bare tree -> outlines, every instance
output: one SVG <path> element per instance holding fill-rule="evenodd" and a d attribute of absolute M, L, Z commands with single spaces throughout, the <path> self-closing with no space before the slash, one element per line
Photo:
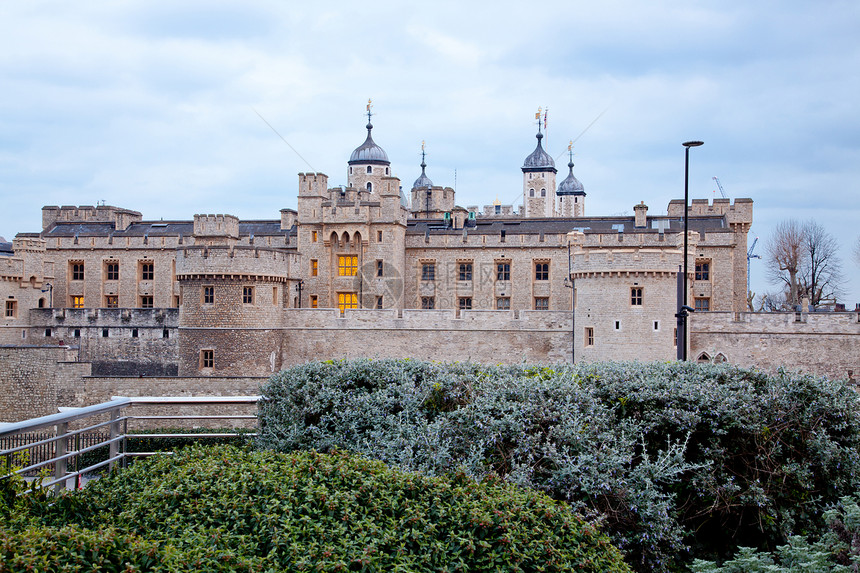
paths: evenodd
<path fill-rule="evenodd" d="M 774 230 L 767 244 L 767 257 L 766 262 L 768 278 L 771 283 L 783 285 L 785 293 L 785 302 L 789 305 L 796 305 L 800 303 L 798 284 L 798 277 L 802 263 L 804 243 L 803 236 L 803 227 L 795 220 L 791 219 L 779 223 Z"/>

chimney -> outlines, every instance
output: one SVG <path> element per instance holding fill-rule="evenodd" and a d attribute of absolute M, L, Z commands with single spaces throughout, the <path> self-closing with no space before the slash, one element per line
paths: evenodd
<path fill-rule="evenodd" d="M 635 228 L 643 228 L 647 227 L 647 215 L 648 207 L 644 203 L 644 201 L 641 201 L 640 204 L 634 206 L 635 218 Z"/>

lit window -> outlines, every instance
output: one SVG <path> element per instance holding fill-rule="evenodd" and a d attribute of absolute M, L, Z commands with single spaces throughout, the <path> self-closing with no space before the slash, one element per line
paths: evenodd
<path fill-rule="evenodd" d="M 203 304 L 214 304 L 214 286 L 203 286 Z"/>
<path fill-rule="evenodd" d="M 496 310 L 510 310 L 510 297 L 496 297 Z"/>
<path fill-rule="evenodd" d="M 643 291 L 642 287 L 632 287 L 630 293 L 631 291 L 631 306 L 643 306 Z"/>
<path fill-rule="evenodd" d="M 694 298 L 694 307 L 696 311 L 710 311 L 710 298 L 704 297 L 706 298 Z"/>
<path fill-rule="evenodd" d="M 70 297 L 71 300 L 70 303 L 71 308 L 84 308 L 84 297 L 75 295 Z"/>
<path fill-rule="evenodd" d="M 105 279 L 108 281 L 115 281 L 119 280 L 119 262 L 105 262 Z"/>
<path fill-rule="evenodd" d="M 357 298 L 356 293 L 338 293 L 338 308 L 342 315 L 346 309 L 358 309 Z"/>
<path fill-rule="evenodd" d="M 80 281 L 84 280 L 84 262 L 71 262 L 70 265 L 71 280 L 76 281 Z"/>
<path fill-rule="evenodd" d="M 311 295 L 310 298 L 310 302 L 311 308 L 318 308 L 318 296 L 316 295 Z"/>
<path fill-rule="evenodd" d="M 709 281 L 709 273 L 710 261 L 696 261 L 695 266 L 695 280 Z"/>
<path fill-rule="evenodd" d="M 254 304 L 254 288 L 251 286 L 243 286 L 243 304 Z"/>
<path fill-rule="evenodd" d="M 468 310 L 472 308 L 472 297 L 460 297 L 458 300 L 458 306 L 460 310 Z"/>
<path fill-rule="evenodd" d="M 312 242 L 317 242 L 318 240 L 318 232 L 316 231 L 312 231 L 311 234 Z"/>
<path fill-rule="evenodd" d="M 338 257 L 338 272 L 339 276 L 355 276 L 357 273 L 357 255 L 343 255 Z"/>
<path fill-rule="evenodd" d="M 140 308 L 153 308 L 154 304 L 153 297 L 152 295 L 141 295 L 140 298 Z"/>
<path fill-rule="evenodd" d="M 544 281 L 549 280 L 549 262 L 539 262 L 535 264 L 535 280 L 540 281 Z"/>
<path fill-rule="evenodd" d="M 421 297 L 421 308 L 426 310 L 430 310 L 435 309 L 435 297 Z"/>
<path fill-rule="evenodd" d="M 140 265 L 140 280 L 145 281 L 152 281 L 154 277 L 154 262 L 142 262 Z"/>
<path fill-rule="evenodd" d="M 472 269 L 473 271 L 472 263 L 459 263 L 459 281 L 472 281 Z"/>
<path fill-rule="evenodd" d="M 594 346 L 594 340 L 595 342 L 594 333 L 594 327 L 585 327 L 584 345 L 588 347 Z"/>
<path fill-rule="evenodd" d="M 17 318 L 17 301 L 13 300 L 7 300 L 5 307 L 5 318 Z"/>
<path fill-rule="evenodd" d="M 381 260 L 377 260 L 376 263 L 376 276 L 378 277 L 382 277 L 383 275 L 383 261 Z"/>
<path fill-rule="evenodd" d="M 214 368 L 214 350 L 206 349 L 201 351 L 200 358 L 200 367 L 202 368 L 209 369 Z"/>
<path fill-rule="evenodd" d="M 422 263 L 422 271 L 421 280 L 426 281 L 435 281 L 435 263 Z"/>
<path fill-rule="evenodd" d="M 510 281 L 510 263 L 505 262 L 503 263 L 497 263 L 497 268 L 496 281 Z"/>
<path fill-rule="evenodd" d="M 311 265 L 310 272 L 311 276 L 318 276 L 318 260 L 314 259 L 311 260 Z"/>
<path fill-rule="evenodd" d="M 118 295 L 105 295 L 105 308 L 118 308 Z"/>
<path fill-rule="evenodd" d="M 549 297 L 535 297 L 534 302 L 534 310 L 549 310 Z"/>

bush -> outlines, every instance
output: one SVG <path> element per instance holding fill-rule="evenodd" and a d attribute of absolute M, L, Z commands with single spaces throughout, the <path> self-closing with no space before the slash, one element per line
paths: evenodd
<path fill-rule="evenodd" d="M 733 367 L 684 363 L 604 363 L 552 368 L 527 366 L 495 367 L 388 360 L 360 360 L 304 364 L 274 375 L 261 391 L 268 399 L 260 404 L 261 446 L 278 450 L 347 448 L 405 469 L 438 476 L 461 468 L 476 479 L 495 474 L 512 483 L 541 490 L 600 520 L 615 544 L 627 553 L 628 562 L 643 570 L 668 570 L 690 561 L 689 546 L 697 557 L 721 558 L 732 554 L 739 540 L 771 550 L 794 534 L 821 526 L 825 505 L 854 490 L 860 481 L 860 420 L 857 394 L 841 382 L 782 372 L 774 376 Z"/>
<path fill-rule="evenodd" d="M 53 499 L 28 501 L 18 510 L 16 521 L 0 536 L 0 556 L 8 562 L 22 542 L 30 554 L 41 555 L 40 570 L 76 565 L 87 569 L 125 561 L 143 570 L 196 571 L 261 570 L 320 571 L 629 571 L 618 552 L 595 528 L 580 521 L 566 506 L 535 492 L 528 492 L 493 479 L 480 484 L 462 474 L 442 479 L 395 471 L 378 462 L 333 450 L 332 454 L 256 452 L 223 446 L 186 448 L 173 456 L 152 457 L 90 484 L 85 490 Z M 109 522 L 114 529 L 101 529 Z"/>

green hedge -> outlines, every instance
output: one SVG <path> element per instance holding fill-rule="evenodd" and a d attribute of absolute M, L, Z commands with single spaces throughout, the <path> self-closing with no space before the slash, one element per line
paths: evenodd
<path fill-rule="evenodd" d="M 854 491 L 860 481 L 860 411 L 857 394 L 842 382 L 782 372 L 774 376 L 733 367 L 684 363 L 605 363 L 553 368 L 532 366 L 486 367 L 468 363 L 450 364 L 387 360 L 359 360 L 303 364 L 273 376 L 261 391 L 269 399 L 261 404 L 261 447 L 281 450 L 347 448 L 404 469 L 437 476 L 460 469 L 477 478 L 495 474 L 512 483 L 546 492 L 599 520 L 631 564 L 644 571 L 670 570 L 696 557 L 718 559 L 730 556 L 741 542 L 770 550 L 792 535 L 819 528 L 826 505 Z"/>
<path fill-rule="evenodd" d="M 15 516 L 0 532 L 0 572 L 16 570 L 32 556 L 38 556 L 41 571 L 113 569 L 114 564 L 127 562 L 143 571 L 433 571 L 629 571 L 617 549 L 591 525 L 585 524 L 565 506 L 539 493 L 526 491 L 492 479 L 479 484 L 462 474 L 439 478 L 392 470 L 379 462 L 337 451 L 330 454 L 258 452 L 224 446 L 185 448 L 174 455 L 150 458 L 92 483 L 84 490 L 55 498 L 24 496 L 16 508 Z"/>

